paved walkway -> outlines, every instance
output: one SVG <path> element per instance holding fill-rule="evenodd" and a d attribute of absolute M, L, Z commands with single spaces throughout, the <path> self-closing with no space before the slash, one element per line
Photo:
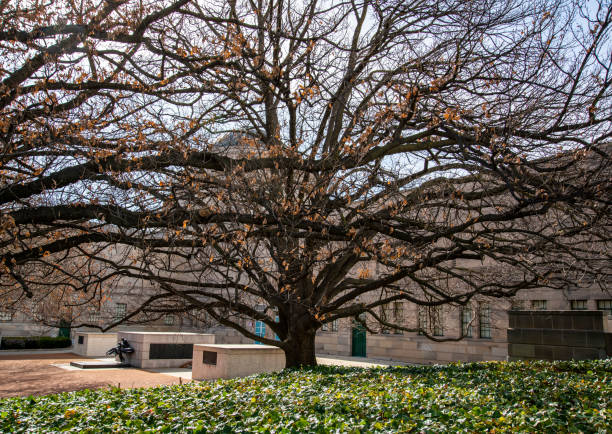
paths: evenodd
<path fill-rule="evenodd" d="M 118 385 L 122 388 L 145 387 L 168 384 L 179 384 L 192 381 L 190 368 L 174 368 L 152 369 L 122 368 L 82 369 L 70 366 L 71 361 L 101 360 L 106 362 L 109 358 L 94 359 L 76 355 L 64 350 L 30 351 L 0 351 L 0 397 L 38 395 L 91 388 L 101 388 Z M 407 365 L 407 363 L 366 358 L 319 355 L 316 361 L 322 365 L 345 366 L 362 368 Z"/>
<path fill-rule="evenodd" d="M 330 355 L 317 355 L 317 363 L 321 365 L 343 366 L 352 367 L 361 367 L 365 368 L 393 366 L 404 366 L 415 365 L 413 364 L 404 362 L 387 360 L 357 357 L 340 356 Z"/>
<path fill-rule="evenodd" d="M 93 359 L 68 353 L 31 353 L 5 354 L 3 351 L 0 355 L 0 397 L 39 395 L 87 389 L 106 388 L 112 386 L 126 388 L 148 387 L 184 383 L 188 380 L 169 375 L 133 368 L 81 369 L 68 366 L 71 361 L 84 361 Z"/>
<path fill-rule="evenodd" d="M 23 355 L 25 358 L 25 356 L 41 354 L 74 354 L 72 346 L 67 348 L 53 349 L 34 349 L 12 350 L 0 350 L 0 357 L 7 356 Z"/>
<path fill-rule="evenodd" d="M 154 369 L 147 369 L 147 371 L 153 372 L 170 376 L 179 378 L 183 380 L 192 380 L 192 372 L 191 368 L 158 368 Z"/>

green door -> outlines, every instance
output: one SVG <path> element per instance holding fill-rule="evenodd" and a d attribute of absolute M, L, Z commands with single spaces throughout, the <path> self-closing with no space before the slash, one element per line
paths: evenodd
<path fill-rule="evenodd" d="M 353 324 L 352 333 L 352 356 L 357 357 L 366 357 L 366 330 L 362 325 L 358 324 Z"/>
<path fill-rule="evenodd" d="M 70 338 L 71 331 L 70 326 L 70 322 L 63 319 L 60 321 L 58 335 L 60 337 L 66 337 Z"/>

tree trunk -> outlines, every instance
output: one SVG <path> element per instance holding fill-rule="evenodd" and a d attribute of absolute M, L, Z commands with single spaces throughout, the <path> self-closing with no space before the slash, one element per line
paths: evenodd
<path fill-rule="evenodd" d="M 316 330 L 309 330 L 298 333 L 292 333 L 292 339 L 287 342 L 287 346 L 283 348 L 285 353 L 286 361 L 285 368 L 290 368 L 306 366 L 315 366 L 317 363 L 315 353 L 315 340 Z"/>

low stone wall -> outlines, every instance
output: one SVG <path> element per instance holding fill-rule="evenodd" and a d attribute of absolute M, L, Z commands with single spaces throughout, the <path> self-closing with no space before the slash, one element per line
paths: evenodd
<path fill-rule="evenodd" d="M 79 355 L 91 357 L 97 357 L 104 356 L 108 350 L 116 346 L 118 341 L 117 333 L 106 333 L 84 332 L 76 332 L 74 337 L 73 352 Z"/>
<path fill-rule="evenodd" d="M 0 323 L 0 336 L 58 336 L 58 328 L 50 327 L 30 322 L 8 322 L 4 323 Z"/>
<path fill-rule="evenodd" d="M 135 367 L 144 368 L 173 368 L 180 367 L 192 361 L 193 353 L 193 346 L 196 344 L 211 344 L 215 343 L 215 336 L 211 334 L 185 333 L 157 332 L 123 332 L 118 332 L 118 340 L 125 338 L 134 350 L 133 354 L 126 354 L 126 362 Z"/>
<path fill-rule="evenodd" d="M 423 336 L 391 334 L 383 334 L 377 335 L 367 334 L 366 341 L 366 357 L 371 358 L 424 364 L 443 363 L 458 361 L 468 362 L 490 360 L 507 360 L 507 342 L 501 340 L 468 338 L 455 342 L 435 342 Z M 316 348 L 317 354 L 351 356 L 351 336 L 346 333 L 327 333 L 323 332 L 316 335 Z"/>
<path fill-rule="evenodd" d="M 283 350 L 275 346 L 252 344 L 206 344 L 204 345 L 195 345 L 192 368 L 192 378 L 196 380 L 243 377 L 255 374 L 279 371 L 285 367 L 285 356 Z"/>
<path fill-rule="evenodd" d="M 509 360 L 518 360 L 540 359 L 547 360 L 579 360 L 605 358 L 612 355 L 612 334 L 608 329 L 609 323 L 603 311 L 510 311 L 509 316 L 508 343 Z"/>
<path fill-rule="evenodd" d="M 318 332 L 316 337 L 315 344 L 316 354 L 323 354 L 343 356 L 351 356 L 351 338 L 348 333 L 338 332 Z"/>
<path fill-rule="evenodd" d="M 423 364 L 444 363 L 459 361 L 467 362 L 489 360 L 507 360 L 507 345 L 503 342 L 499 342 L 488 339 L 466 339 L 455 342 L 436 342 L 422 336 L 373 335 L 367 337 L 367 356 L 372 358 L 396 360 Z"/>

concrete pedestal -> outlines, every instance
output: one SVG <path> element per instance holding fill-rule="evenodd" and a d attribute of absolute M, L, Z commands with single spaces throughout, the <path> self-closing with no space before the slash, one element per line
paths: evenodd
<path fill-rule="evenodd" d="M 70 362 L 70 366 L 75 367 L 82 369 L 99 369 L 118 368 L 129 367 L 129 365 L 114 361 L 103 362 L 103 361 L 79 361 L 75 362 Z"/>
<path fill-rule="evenodd" d="M 285 353 L 279 348 L 274 346 L 251 344 L 206 344 L 194 346 L 192 369 L 192 378 L 197 380 L 242 377 L 260 373 L 279 371 L 285 368 Z"/>
<path fill-rule="evenodd" d="M 79 355 L 91 357 L 97 357 L 104 356 L 108 350 L 116 346 L 118 341 L 117 333 L 107 333 L 85 332 L 76 332 L 75 335 L 73 348 L 73 352 Z"/>
<path fill-rule="evenodd" d="M 125 362 L 134 367 L 143 368 L 176 368 L 181 367 L 192 360 L 193 350 L 194 344 L 211 344 L 215 342 L 215 336 L 211 334 L 185 333 L 165 332 L 120 332 L 117 334 L 118 340 L 125 338 L 134 350 L 132 354 L 125 354 Z"/>

